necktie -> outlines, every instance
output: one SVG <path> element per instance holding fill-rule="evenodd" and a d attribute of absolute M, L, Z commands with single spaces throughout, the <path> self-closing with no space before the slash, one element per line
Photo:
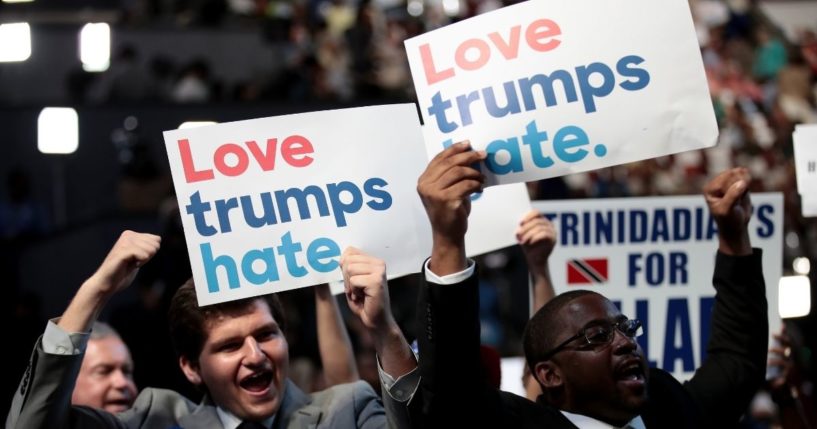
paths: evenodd
<path fill-rule="evenodd" d="M 238 425 L 237 429 L 268 429 L 262 424 L 258 422 L 250 421 L 243 421 L 242 423 Z"/>

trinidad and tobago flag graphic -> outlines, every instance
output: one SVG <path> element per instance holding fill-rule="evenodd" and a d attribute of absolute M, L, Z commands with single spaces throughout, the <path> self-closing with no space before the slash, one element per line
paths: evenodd
<path fill-rule="evenodd" d="M 590 285 L 607 283 L 609 279 L 608 272 L 608 262 L 607 258 L 585 258 L 581 259 L 571 259 L 567 261 L 567 280 L 568 286 L 579 285 Z"/>

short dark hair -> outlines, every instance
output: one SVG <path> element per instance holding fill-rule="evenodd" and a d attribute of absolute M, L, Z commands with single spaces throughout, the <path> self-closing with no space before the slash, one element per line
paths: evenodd
<path fill-rule="evenodd" d="M 536 364 L 544 360 L 547 354 L 556 346 L 556 342 L 560 332 L 557 327 L 558 325 L 558 315 L 563 307 L 573 300 L 586 295 L 601 295 L 595 292 L 586 290 L 574 290 L 560 294 L 552 299 L 536 312 L 526 325 L 523 336 L 523 343 L 526 360 L 532 372 Z"/>
<path fill-rule="evenodd" d="M 198 306 L 194 283 L 192 277 L 180 287 L 173 296 L 168 314 L 171 340 L 178 356 L 183 356 L 192 362 L 197 363 L 207 337 L 207 322 L 225 314 L 233 314 L 247 308 L 259 299 L 267 303 L 273 317 L 283 332 L 285 330 L 286 320 L 282 305 L 275 294 L 269 294 L 220 303 L 207 306 Z"/>

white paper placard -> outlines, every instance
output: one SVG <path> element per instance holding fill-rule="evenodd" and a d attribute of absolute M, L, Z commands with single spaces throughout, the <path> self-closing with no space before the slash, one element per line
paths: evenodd
<path fill-rule="evenodd" d="M 808 199 L 817 199 L 817 124 L 801 125 L 796 126 L 793 136 L 793 142 L 794 160 L 798 191 L 802 195 L 813 197 Z"/>
<path fill-rule="evenodd" d="M 416 189 L 417 178 L 428 162 L 421 143 L 422 135 L 414 104 L 400 104 L 308 113 L 235 122 L 191 129 L 167 131 L 164 136 L 187 242 L 199 304 L 204 305 L 324 283 L 342 278 L 338 264 L 340 254 L 345 247 L 354 246 L 387 262 L 390 278 L 420 271 L 423 260 L 427 257 L 431 234 Z"/>
<path fill-rule="evenodd" d="M 426 144 L 432 154 L 448 143 L 469 139 L 476 149 L 486 149 L 490 155 L 483 167 L 491 185 L 535 180 L 615 165 L 715 145 L 718 130 L 687 0 L 635 0 L 624 3 L 595 0 L 532 0 L 471 18 L 407 40 L 405 45 L 425 128 Z"/>
<path fill-rule="evenodd" d="M 801 195 L 801 213 L 803 217 L 817 217 L 817 196 L 809 195 Z"/>

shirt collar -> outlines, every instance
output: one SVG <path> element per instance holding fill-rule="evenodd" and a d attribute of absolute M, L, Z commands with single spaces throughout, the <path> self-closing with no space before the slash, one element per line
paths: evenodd
<path fill-rule="evenodd" d="M 242 420 L 230 412 L 218 406 L 216 409 L 218 417 L 221 422 L 224 429 L 236 429 L 238 425 L 242 423 Z M 267 428 L 271 428 L 275 417 L 275 414 L 262 422 L 261 423 Z"/>
<path fill-rule="evenodd" d="M 581 429 L 646 429 L 643 421 L 641 417 L 637 416 L 625 425 L 620 427 L 614 426 L 587 416 L 568 412 L 563 410 L 559 410 L 572 424 Z"/>

